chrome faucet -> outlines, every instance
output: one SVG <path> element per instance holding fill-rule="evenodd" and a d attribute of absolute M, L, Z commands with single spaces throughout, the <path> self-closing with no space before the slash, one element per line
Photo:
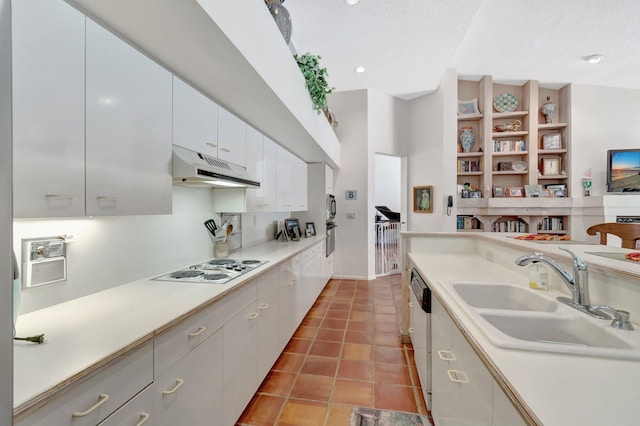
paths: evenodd
<path fill-rule="evenodd" d="M 524 266 L 530 263 L 536 263 L 541 262 L 550 266 L 559 276 L 572 293 L 572 298 L 562 297 L 558 297 L 558 300 L 591 316 L 602 319 L 610 319 L 610 316 L 591 306 L 588 285 L 588 269 L 587 264 L 570 250 L 560 247 L 559 249 L 567 252 L 573 257 L 573 277 L 568 273 L 555 261 L 539 253 L 518 257 L 514 262 L 520 266 Z"/>

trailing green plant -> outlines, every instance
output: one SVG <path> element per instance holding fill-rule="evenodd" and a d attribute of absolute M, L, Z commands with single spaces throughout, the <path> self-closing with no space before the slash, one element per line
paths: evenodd
<path fill-rule="evenodd" d="M 333 93 L 334 88 L 329 86 L 326 78 L 328 74 L 326 68 L 321 68 L 319 62 L 322 56 L 307 53 L 301 55 L 295 54 L 294 57 L 306 81 L 306 86 L 311 97 L 314 111 L 319 114 L 328 108 L 326 95 Z"/>

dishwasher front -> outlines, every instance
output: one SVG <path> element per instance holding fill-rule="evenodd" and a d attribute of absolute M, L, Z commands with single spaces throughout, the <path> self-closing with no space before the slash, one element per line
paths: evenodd
<path fill-rule="evenodd" d="M 431 410 L 431 320 L 430 316 L 431 312 L 431 292 L 425 281 L 420 275 L 416 268 L 411 268 L 411 274 L 410 285 L 411 289 L 410 294 L 410 328 L 409 330 L 414 351 L 414 356 L 422 390 L 427 409 Z"/>

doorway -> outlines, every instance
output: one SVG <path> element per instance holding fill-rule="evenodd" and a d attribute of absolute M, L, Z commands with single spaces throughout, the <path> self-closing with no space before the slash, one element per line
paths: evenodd
<path fill-rule="evenodd" d="M 375 153 L 374 179 L 375 233 L 374 243 L 375 247 L 375 272 L 376 276 L 392 275 L 401 273 L 400 260 L 401 256 L 400 237 L 402 218 L 402 157 Z"/>

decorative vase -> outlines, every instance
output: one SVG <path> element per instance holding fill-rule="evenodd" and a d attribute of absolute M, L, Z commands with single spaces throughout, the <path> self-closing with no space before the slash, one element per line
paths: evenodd
<path fill-rule="evenodd" d="M 285 0 L 264 0 L 268 8 L 287 45 L 289 44 L 291 38 L 292 30 L 292 24 L 290 15 L 288 11 L 282 4 Z"/>
<path fill-rule="evenodd" d="M 556 109 L 556 105 L 552 102 L 550 100 L 550 96 L 547 96 L 547 101 L 546 103 L 542 105 L 541 110 L 542 113 L 545 117 L 545 123 L 548 124 L 552 123 L 552 116 Z"/>
<path fill-rule="evenodd" d="M 459 140 L 463 150 L 463 152 L 470 152 L 472 146 L 475 140 L 475 135 L 471 127 L 462 127 L 460 133 Z"/>

